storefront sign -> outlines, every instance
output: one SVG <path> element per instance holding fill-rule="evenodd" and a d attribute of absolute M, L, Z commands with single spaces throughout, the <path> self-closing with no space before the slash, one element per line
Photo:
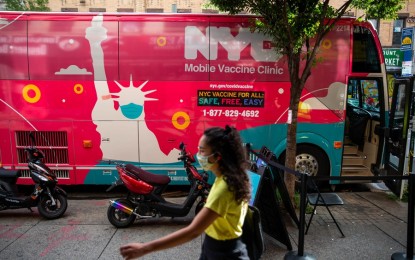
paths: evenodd
<path fill-rule="evenodd" d="M 399 49 L 403 52 L 402 69 L 401 75 L 404 76 L 411 76 L 415 74 L 414 57 L 414 49 L 415 51 L 414 44 L 414 31 L 415 27 L 410 27 L 412 28 L 403 28 L 402 33 L 401 44 L 401 48 Z"/>

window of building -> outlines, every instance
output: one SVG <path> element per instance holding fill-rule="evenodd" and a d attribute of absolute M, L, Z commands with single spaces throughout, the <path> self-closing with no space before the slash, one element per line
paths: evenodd
<path fill-rule="evenodd" d="M 202 13 L 219 13 L 219 11 L 218 10 L 210 9 L 202 9 Z"/>
<path fill-rule="evenodd" d="M 164 11 L 164 9 L 162 8 L 147 8 L 146 11 L 148 13 L 163 13 Z"/>
<path fill-rule="evenodd" d="M 89 8 L 89 12 L 106 12 L 106 8 Z"/>
<path fill-rule="evenodd" d="M 191 9 L 189 8 L 190 9 L 184 8 L 178 8 L 177 11 L 177 13 L 191 13 Z"/>
<path fill-rule="evenodd" d="M 379 34 L 379 24 L 380 24 L 378 19 L 368 19 L 368 20 L 373 26 L 377 33 Z"/>
<path fill-rule="evenodd" d="M 394 20 L 393 27 L 393 36 L 392 45 L 396 45 L 400 46 L 401 45 L 401 41 L 402 29 L 404 28 L 405 24 L 405 19 L 403 18 L 399 18 L 396 20 Z"/>
<path fill-rule="evenodd" d="M 78 12 L 78 8 L 61 8 L 61 12 Z"/>
<path fill-rule="evenodd" d="M 134 9 L 132 8 L 117 8 L 117 12 L 134 12 Z"/>

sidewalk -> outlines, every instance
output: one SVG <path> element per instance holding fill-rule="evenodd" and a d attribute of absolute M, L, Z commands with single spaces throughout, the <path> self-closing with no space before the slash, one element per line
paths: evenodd
<path fill-rule="evenodd" d="M 318 207 L 317 215 L 314 218 L 304 242 L 304 252 L 313 255 L 318 259 L 391 259 L 392 254 L 398 252 L 406 252 L 407 220 L 407 204 L 390 199 L 385 192 L 347 192 L 343 193 L 339 193 L 345 204 L 342 206 L 334 206 L 330 208 L 333 214 L 343 230 L 346 237 L 342 238 L 338 230 L 327 211 L 324 207 Z M 291 228 L 289 229 L 290 237 L 295 241 L 295 248 L 298 243 L 298 231 Z"/>
<path fill-rule="evenodd" d="M 119 246 L 126 243 L 136 241 L 147 241 L 172 232 L 190 223 L 193 214 L 183 218 L 165 218 L 141 221 L 126 229 L 117 229 L 110 224 L 107 218 L 108 199 L 88 199 L 78 200 L 70 199 L 67 212 L 62 218 L 55 220 L 44 220 L 38 214 L 36 208 L 32 214 L 26 209 L 0 211 L 0 259 L 122 259 L 119 254 Z M 319 207 L 316 215 L 304 240 L 304 253 L 313 256 L 318 259 L 391 259 L 392 254 L 399 252 L 406 253 L 407 219 L 407 203 L 391 200 L 386 192 L 382 191 L 375 192 L 344 192 L 338 193 L 346 204 L 342 206 L 333 206 L 331 209 L 345 235 L 343 239 L 324 207 Z M 141 259 L 198 259 L 202 242 L 202 236 L 182 246 L 149 255 Z M 283 259 L 288 252 L 285 246 L 265 235 L 265 241 L 266 249 L 262 259 Z M 299 230 L 289 221 L 285 221 L 294 251 L 297 251 Z M 173 202 L 179 202 L 184 198 L 174 198 Z"/>

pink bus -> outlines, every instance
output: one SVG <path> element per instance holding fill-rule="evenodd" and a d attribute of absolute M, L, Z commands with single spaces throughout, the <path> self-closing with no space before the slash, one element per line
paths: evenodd
<path fill-rule="evenodd" d="M 249 16 L 207 15 L 201 14 L 41 13 L 0 12 L 0 157 L 3 167 L 23 170 L 26 178 L 22 178 L 21 184 L 30 184 L 23 148 L 28 145 L 27 132 L 35 131 L 37 140 L 46 155 L 46 162 L 56 172 L 61 184 L 71 185 L 88 184 L 111 184 L 118 176 L 115 167 L 100 160 L 110 159 L 132 163 L 152 172 L 169 175 L 175 185 L 187 184 L 185 172 L 177 159 L 179 142 L 185 142 L 189 150 L 196 153 L 198 139 L 206 127 L 232 125 L 240 130 L 245 142 L 250 143 L 255 150 L 266 144 L 281 160 L 285 157 L 286 136 L 290 90 L 289 74 L 285 57 L 277 54 L 268 38 L 249 29 Z M 299 111 L 297 170 L 310 172 L 315 175 L 364 175 L 376 173 L 382 166 L 384 138 L 382 130 L 387 123 L 388 110 L 385 71 L 382 51 L 376 34 L 370 23 L 360 23 L 351 17 L 339 21 L 323 41 L 319 54 L 319 62 L 313 70 L 302 95 Z"/>

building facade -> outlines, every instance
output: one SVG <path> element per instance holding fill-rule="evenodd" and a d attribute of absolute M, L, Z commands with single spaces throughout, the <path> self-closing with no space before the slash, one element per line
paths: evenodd
<path fill-rule="evenodd" d="M 0 0 L 0 11 L 5 10 L 5 6 L 6 4 L 4 0 Z"/>
<path fill-rule="evenodd" d="M 67 12 L 136 12 L 159 13 L 193 13 L 212 12 L 213 10 L 204 8 L 206 0 L 58 0 L 49 1 L 49 6 L 51 11 L 62 12 L 60 11 Z"/>
<path fill-rule="evenodd" d="M 377 30 L 385 58 L 386 69 L 391 74 L 395 74 L 400 75 L 402 67 L 403 54 L 400 49 L 402 32 L 404 28 L 415 27 L 415 0 L 404 0 L 404 6 L 398 13 L 397 19 L 393 20 L 378 20 L 367 17 L 372 23 Z M 360 10 L 353 9 L 349 10 L 349 15 L 357 17 L 364 17 L 364 13 Z M 342 0 L 332 0 L 331 2 L 334 6 L 339 7 L 346 1 Z"/>
<path fill-rule="evenodd" d="M 216 11 L 206 7 L 207 0 L 55 0 L 49 2 L 49 6 L 53 12 L 67 11 L 76 12 L 136 12 L 159 13 L 211 13 Z M 400 11 L 396 20 L 371 20 L 378 32 L 383 47 L 396 48 L 400 46 L 400 40 L 402 28 L 415 26 L 415 0 L 406 0 L 404 8 Z M 359 10 L 350 9 L 347 15 L 359 17 L 365 15 Z M 344 3 L 344 0 L 331 0 L 332 6 L 339 7 Z"/>
<path fill-rule="evenodd" d="M 395 20 L 375 20 L 368 17 L 375 27 L 377 29 L 380 40 L 383 47 L 396 47 L 394 48 L 400 47 L 401 41 L 401 37 L 402 29 L 408 27 L 415 27 L 415 0 L 405 0 L 403 9 L 398 12 L 398 18 Z M 364 17 L 364 13 L 360 10 L 355 9 L 351 9 L 348 13 L 349 15 L 357 17 Z M 331 0 L 334 7 L 339 7 L 346 1 L 342 0 Z"/>

